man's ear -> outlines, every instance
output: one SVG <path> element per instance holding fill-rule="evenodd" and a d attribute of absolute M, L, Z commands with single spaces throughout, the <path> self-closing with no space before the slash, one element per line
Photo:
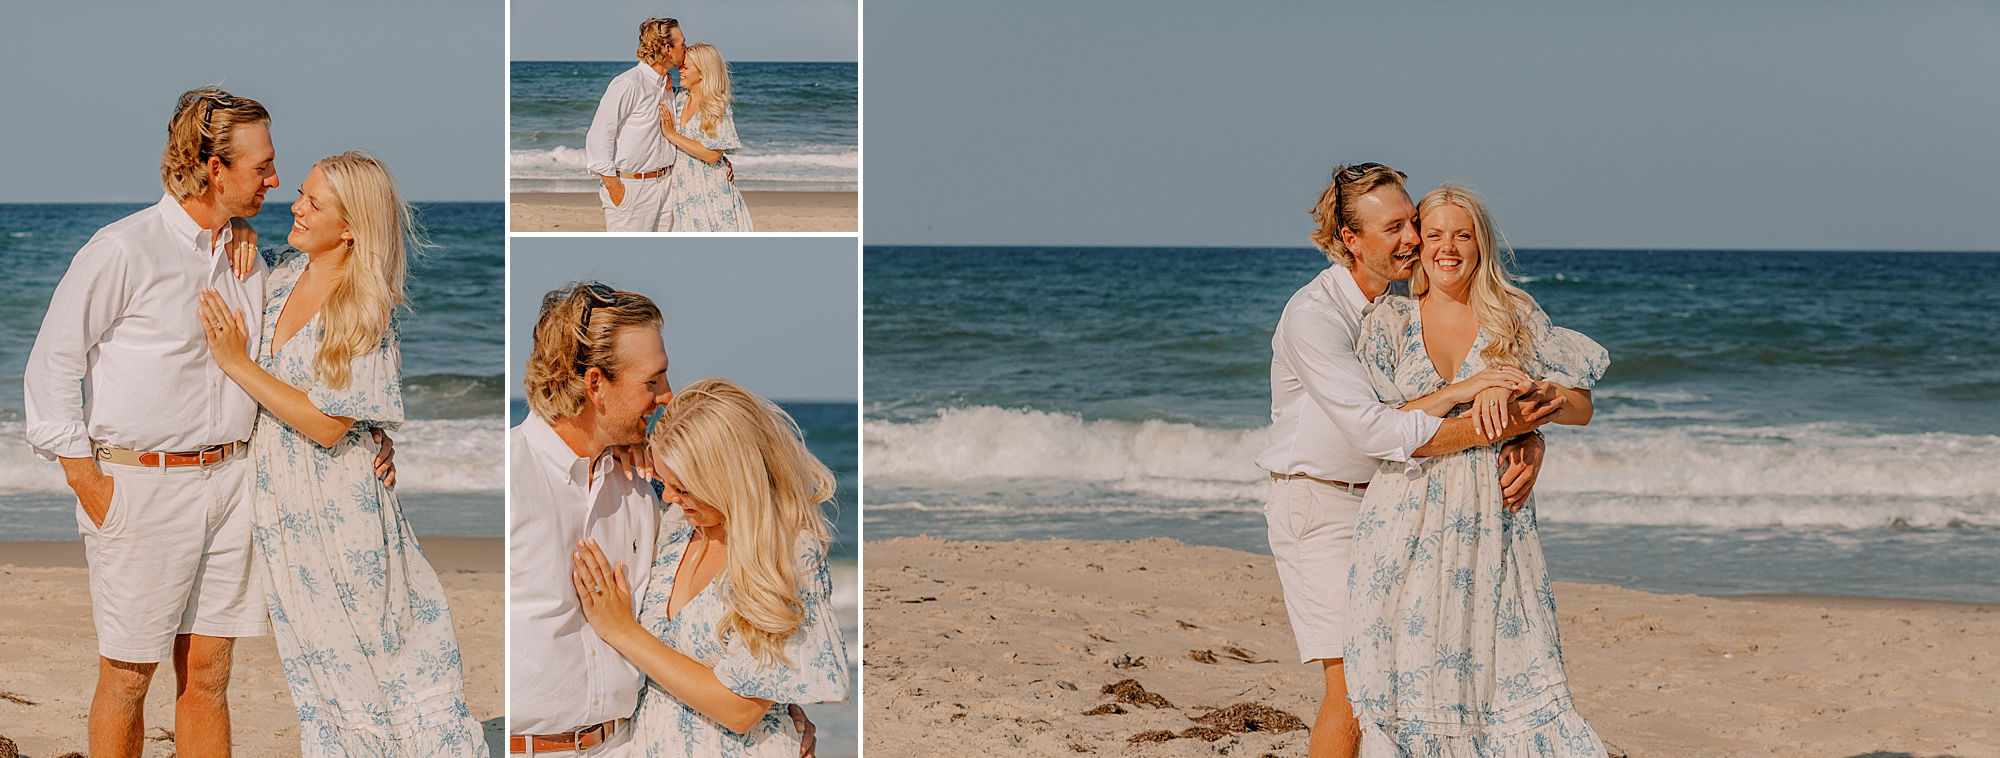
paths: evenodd
<path fill-rule="evenodd" d="M 1351 228 L 1343 226 L 1338 228 L 1337 232 L 1343 244 L 1350 252 L 1353 250 L 1357 236 Z"/>
<path fill-rule="evenodd" d="M 219 177 L 226 166 L 217 155 L 210 155 L 206 165 L 207 175 L 210 182 L 214 182 L 219 181 Z"/>

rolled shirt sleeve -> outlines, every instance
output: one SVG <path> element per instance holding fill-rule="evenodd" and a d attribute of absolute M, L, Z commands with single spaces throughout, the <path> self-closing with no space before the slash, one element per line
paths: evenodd
<path fill-rule="evenodd" d="M 1382 404 L 1371 387 L 1355 348 L 1359 327 L 1324 308 L 1309 304 L 1293 312 L 1297 318 L 1281 325 L 1273 350 L 1290 366 L 1306 394 L 1326 414 L 1349 444 L 1358 452 L 1370 458 L 1419 465 L 1424 461 L 1413 452 L 1429 441 L 1441 425 L 1443 420 L 1418 411 L 1405 411 Z"/>
<path fill-rule="evenodd" d="M 618 172 L 615 163 L 618 135 L 627 113 L 630 113 L 639 94 L 625 77 L 612 80 L 601 100 L 586 135 L 586 169 L 599 176 L 615 176 Z"/>
<path fill-rule="evenodd" d="M 80 249 L 55 291 L 24 370 L 25 437 L 36 455 L 44 460 L 91 457 L 93 453 L 85 418 L 85 400 L 82 383 L 88 366 L 90 351 L 117 319 L 129 294 L 129 278 L 120 241 L 99 235 Z"/>

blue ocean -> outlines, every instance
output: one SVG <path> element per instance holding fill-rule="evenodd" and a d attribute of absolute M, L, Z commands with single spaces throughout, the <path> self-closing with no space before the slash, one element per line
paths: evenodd
<path fill-rule="evenodd" d="M 748 190 L 853 191 L 858 187 L 858 66 L 854 63 L 784 62 L 731 62 L 730 67 L 736 126 L 743 148 L 731 158 L 739 188 Z M 612 78 L 637 64 L 631 60 L 576 62 L 515 61 L 511 65 L 510 142 L 510 185 L 515 192 L 596 192 L 599 182 L 585 167 L 584 138 L 600 99 Z"/>
<path fill-rule="evenodd" d="M 1523 250 L 1515 270 L 1555 322 L 1594 337 L 1614 360 L 1594 395 L 1596 418 L 1587 428 L 1553 427 L 1535 504 L 1551 569 L 1557 580 L 1614 584 L 1647 591 L 1707 594 L 1796 593 L 2000 602 L 2000 299 L 2000 254 L 1959 253 Z M 869 247 L 864 262 L 866 533 L 870 539 L 925 534 L 961 539 L 1168 537 L 1268 554 L 1261 508 L 1265 479 L 1252 460 L 1267 442 L 1270 338 L 1285 301 L 1329 264 L 1312 249 L 1002 248 Z"/>
<path fill-rule="evenodd" d="M 504 276 L 503 204 L 497 203 L 419 204 L 419 219 L 435 247 L 411 268 L 411 308 L 402 314 L 403 389 L 408 421 L 395 434 L 400 505 L 420 535 L 500 537 L 504 532 L 503 328 Z M 150 204 L 0 205 L 0 540 L 78 540 L 74 501 L 58 464 L 36 460 L 23 438 L 23 371 L 50 297 L 76 251 L 99 229 Z M 287 202 L 268 202 L 252 221 L 265 244 L 282 244 L 292 222 Z"/>

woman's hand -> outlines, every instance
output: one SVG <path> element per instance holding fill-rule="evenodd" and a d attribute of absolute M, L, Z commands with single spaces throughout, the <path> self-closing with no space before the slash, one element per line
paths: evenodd
<path fill-rule="evenodd" d="M 1474 406 L 1468 414 L 1473 418 L 1476 433 L 1488 440 L 1497 440 L 1512 421 L 1510 411 L 1516 392 L 1508 386 L 1502 385 L 1484 389 L 1475 394 L 1472 401 Z"/>
<path fill-rule="evenodd" d="M 241 281 L 246 280 L 253 270 L 258 254 L 257 242 L 258 234 L 244 218 L 231 218 L 230 223 L 232 241 L 227 252 L 229 256 L 231 271 Z"/>
<path fill-rule="evenodd" d="M 1477 394 L 1486 390 L 1498 387 L 1506 388 L 1511 391 L 1509 400 L 1533 388 L 1534 382 L 1530 377 L 1518 368 L 1502 366 L 1485 368 L 1464 380 L 1450 385 L 1447 389 L 1453 392 L 1457 403 L 1472 402 Z"/>
<path fill-rule="evenodd" d="M 611 565 L 593 539 L 578 542 L 578 548 L 573 554 L 574 567 L 572 578 L 585 618 L 600 637 L 618 647 L 615 641 L 616 634 L 638 626 L 632 611 L 630 592 L 621 564 Z"/>
<path fill-rule="evenodd" d="M 216 289 L 206 288 L 198 297 L 199 316 L 212 360 L 227 373 L 249 360 L 247 353 L 247 334 L 241 317 L 222 297 Z"/>

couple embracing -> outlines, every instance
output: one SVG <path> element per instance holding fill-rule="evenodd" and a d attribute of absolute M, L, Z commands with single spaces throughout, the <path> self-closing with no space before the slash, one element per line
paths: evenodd
<path fill-rule="evenodd" d="M 300 187 L 287 247 L 259 255 L 247 222 L 278 183 L 268 112 L 260 103 L 209 87 L 184 93 L 171 120 L 161 169 L 166 195 L 159 203 L 103 228 L 76 254 L 55 293 L 25 370 L 27 439 L 39 457 L 60 460 L 78 501 L 101 664 L 89 716 L 90 755 L 138 757 L 142 749 L 144 699 L 159 662 L 172 658 L 177 680 L 175 747 L 179 755 L 204 758 L 231 755 L 227 691 L 235 638 L 274 633 L 299 720 L 303 756 L 485 756 L 482 728 L 466 707 L 460 657 L 444 592 L 397 504 L 387 436 L 403 419 L 396 309 L 405 301 L 406 258 L 419 243 L 411 212 L 383 164 L 357 151 L 320 160 Z"/>
<path fill-rule="evenodd" d="M 587 170 L 598 176 L 607 232 L 749 232 L 755 230 L 726 155 L 742 147 L 735 130 L 728 66 L 717 49 L 706 41 L 688 45 L 675 18 L 651 18 L 641 24 L 636 56 L 641 63 L 614 78 L 607 87 L 585 137 Z M 679 71 L 679 86 L 674 86 L 672 72 Z"/>
<path fill-rule="evenodd" d="M 1465 188 L 1445 184 L 1412 204 L 1399 171 L 1371 163 L 1339 167 L 1312 213 L 1320 226 L 1312 238 L 1333 264 L 1290 299 L 1273 337 L 1271 445 L 1256 460 L 1273 478 L 1264 514 L 1301 660 L 1322 662 L 1327 693 L 1311 735 L 1312 756 L 1605 756 L 1605 747 L 1574 709 L 1564 675 L 1553 594 L 1529 499 L 1545 446 L 1538 429 L 1548 423 L 1584 425 L 1592 415 L 1590 390 L 1609 365 L 1607 351 L 1578 332 L 1556 327 L 1507 270 L 1511 253 L 1482 202 Z"/>
<path fill-rule="evenodd" d="M 511 755 L 794 758 L 813 754 L 813 728 L 796 704 L 846 700 L 849 684 L 848 656 L 832 606 L 832 580 L 826 557 L 832 531 L 819 505 L 834 496 L 835 478 L 806 448 L 794 421 L 775 404 L 726 379 L 703 379 L 675 391 L 668 381 L 662 313 L 648 297 L 587 281 L 550 292 L 542 300 L 524 380 L 530 415 L 510 432 L 509 722 Z"/>

